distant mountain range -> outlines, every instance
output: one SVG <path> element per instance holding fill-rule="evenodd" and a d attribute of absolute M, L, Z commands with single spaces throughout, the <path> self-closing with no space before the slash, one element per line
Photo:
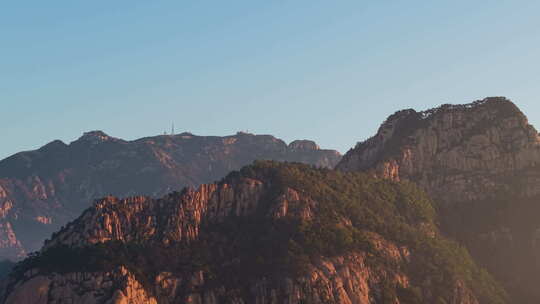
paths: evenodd
<path fill-rule="evenodd" d="M 194 186 L 220 179 L 232 170 L 236 170 L 257 160 L 271 160 L 301 162 L 320 167 L 332 168 L 342 157 L 337 151 L 320 149 L 314 142 L 306 140 L 293 141 L 288 146 L 284 141 L 269 135 L 256 135 L 240 132 L 235 135 L 222 137 L 214 136 L 198 136 L 188 133 L 150 137 L 127 141 L 109 136 L 101 131 L 87 132 L 69 145 L 57 140 L 33 151 L 19 153 L 0 161 L 0 258 L 16 259 L 24 256 L 27 252 L 39 249 L 47 237 L 64 225 L 75 218 L 96 199 L 109 195 L 121 196 L 146 195 L 157 197 L 187 186 Z"/>
<path fill-rule="evenodd" d="M 5 227 L 15 227 L 15 234 L 6 231 L 7 240 L 19 233 L 16 228 L 37 221 L 34 232 L 76 215 L 98 194 L 111 193 L 93 204 L 75 219 L 51 235 L 42 249 L 16 266 L 5 283 L 7 304 L 43 299 L 42 303 L 111 303 L 276 304 L 371 303 L 444 303 L 449 304 L 540 303 L 540 218 L 540 136 L 517 106 L 503 97 L 493 97 L 462 105 L 444 105 L 427 111 L 401 110 L 387 118 L 374 136 L 358 144 L 340 159 L 338 152 L 319 150 L 313 142 L 301 141 L 288 145 L 272 137 L 243 134 L 227 137 L 162 136 L 130 142 L 113 139 L 100 132 L 89 133 L 68 146 L 55 142 L 37 151 L 19 154 L 0 162 L 0 172 L 11 172 L 12 177 L 0 179 L 3 194 Z M 235 159 L 299 160 L 315 166 L 259 160 L 220 179 L 227 172 L 243 165 Z M 51 169 L 55 163 L 68 164 L 73 158 L 77 161 L 61 170 Z M 62 195 L 68 188 L 80 201 Z M 43 161 L 47 150 L 58 157 Z M 203 184 L 204 176 L 220 181 Z M 48 197 L 63 198 L 56 206 Z M 49 212 L 58 214 L 49 225 Z M 18 193 L 25 193 L 14 206 Z M 137 196 L 117 198 L 124 193 Z M 198 188 L 179 186 L 201 184 Z"/>

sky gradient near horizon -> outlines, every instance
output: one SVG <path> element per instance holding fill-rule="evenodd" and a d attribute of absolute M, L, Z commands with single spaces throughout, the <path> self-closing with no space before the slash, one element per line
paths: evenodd
<path fill-rule="evenodd" d="M 129 139 L 161 134 L 174 122 L 177 132 L 188 131 L 198 135 L 230 135 L 242 130 L 258 134 L 271 134 L 288 142 L 297 139 L 313 139 L 322 147 L 345 152 L 356 143 L 372 135 L 387 116 L 403 108 L 427 109 L 446 103 L 466 103 L 489 96 L 506 96 L 515 102 L 525 113 L 533 125 L 540 127 L 540 2 L 533 1 L 467 1 L 254 1 L 59 1 L 13 1 L 0 4 L 0 105 L 2 109 L 0 159 L 23 150 L 35 149 L 55 139 L 69 143 L 86 131 L 99 129 L 112 136 Z"/>

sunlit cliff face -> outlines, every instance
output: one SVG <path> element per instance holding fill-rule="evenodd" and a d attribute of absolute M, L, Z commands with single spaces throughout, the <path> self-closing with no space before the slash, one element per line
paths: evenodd
<path fill-rule="evenodd" d="M 480 262 L 505 282 L 506 286 L 521 303 L 538 302 L 540 298 L 533 283 L 540 279 L 540 269 L 535 266 L 540 254 L 537 245 L 536 231 L 540 231 L 540 223 L 530 214 L 536 214 L 540 209 L 537 202 L 540 198 L 540 149 L 538 133 L 528 122 L 524 114 L 511 102 L 503 98 L 489 98 L 471 104 L 454 106 L 447 105 L 425 112 L 411 110 L 401 111 L 389 117 L 375 136 L 359 144 L 345 155 L 336 168 L 344 171 L 367 170 L 378 176 L 396 180 L 411 180 L 429 193 L 439 206 L 441 223 L 445 232 L 459 239 Z"/>
<path fill-rule="evenodd" d="M 251 303 L 293 304 L 308 303 L 407 303 L 411 300 L 433 302 L 443 299 L 451 303 L 474 304 L 487 297 L 494 303 L 502 303 L 503 296 L 496 291 L 486 295 L 458 270 L 448 266 L 455 262 L 465 268 L 475 280 L 494 290 L 499 290 L 491 279 L 480 278 L 468 256 L 439 234 L 433 218 L 435 213 L 428 198 L 413 185 L 389 182 L 358 173 L 345 175 L 337 171 L 317 169 L 302 165 L 271 162 L 259 162 L 233 173 L 220 182 L 175 192 L 158 199 L 140 196 L 123 199 L 110 196 L 98 201 L 78 218 L 53 235 L 39 255 L 25 261 L 8 286 L 7 303 L 22 303 L 48 295 L 43 303 L 54 303 L 68 297 L 78 302 L 145 303 Z M 90 261 L 111 262 L 115 267 L 102 269 Z M 433 269 L 434 265 L 444 265 L 435 273 L 420 271 L 426 268 Z M 437 244 L 424 248 L 417 244 Z M 122 254 L 135 255 L 126 258 Z"/>
<path fill-rule="evenodd" d="M 188 133 L 143 138 L 135 141 L 127 141 L 109 136 L 101 131 L 91 131 L 68 145 L 60 141 L 54 141 L 35 151 L 19 153 L 0 162 L 0 223 L 3 227 L 0 233 L 0 258 L 21 258 L 26 252 L 39 249 L 51 234 L 69 221 L 75 218 L 96 199 L 112 194 L 120 197 L 143 194 L 157 197 L 186 186 L 194 186 L 218 180 L 231 171 L 251 163 L 257 159 L 271 159 L 302 162 L 323 167 L 333 167 L 342 156 L 336 151 L 319 149 L 315 143 L 310 141 L 296 141 L 288 145 L 281 140 L 269 135 L 256 135 L 245 133 L 225 137 L 209 136 L 198 136 Z"/>

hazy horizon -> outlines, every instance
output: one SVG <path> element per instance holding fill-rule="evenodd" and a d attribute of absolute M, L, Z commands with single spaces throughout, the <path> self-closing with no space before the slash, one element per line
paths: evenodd
<path fill-rule="evenodd" d="M 0 123 L 4 135 L 4 143 L 0 149 L 0 159 L 21 151 L 35 149 L 55 139 L 69 143 L 89 130 L 102 130 L 112 136 L 130 140 L 142 137 L 162 134 L 174 122 L 177 132 L 188 131 L 198 135 L 231 135 L 243 129 L 256 134 L 270 134 L 289 142 L 296 139 L 312 139 L 323 148 L 345 152 L 356 143 L 373 135 L 382 121 L 397 110 L 408 108 L 423 110 L 447 103 L 467 103 L 490 96 L 506 96 L 518 105 L 533 125 L 540 126 L 540 104 L 535 100 L 540 94 L 539 81 L 540 22 L 536 16 L 540 3 L 529 2 L 484 5 L 462 1 L 441 4 L 424 1 L 422 5 L 411 6 L 410 2 L 374 3 L 309 1 L 253 3 L 245 1 L 222 3 L 152 2 L 134 1 L 75 3 L 61 0 L 55 4 L 32 2 L 0 4 L 0 100 L 6 114 Z"/>

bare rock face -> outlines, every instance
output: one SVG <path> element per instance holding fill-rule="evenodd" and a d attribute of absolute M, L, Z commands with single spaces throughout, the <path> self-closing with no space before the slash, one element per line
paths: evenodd
<path fill-rule="evenodd" d="M 24 283 L 14 287 L 15 291 L 8 296 L 5 302 L 7 304 L 44 304 L 51 303 L 66 304 L 71 303 L 92 304 L 96 303 L 119 304 L 157 304 L 156 299 L 148 294 L 138 281 L 135 278 L 125 267 L 117 267 L 119 268 L 108 272 L 98 273 L 71 273 L 62 275 L 54 274 L 46 276 L 40 274 L 36 271 L 26 273 L 24 279 Z"/>
<path fill-rule="evenodd" d="M 396 284 L 404 289 L 408 287 L 408 278 L 402 273 L 389 272 L 384 269 L 374 269 L 367 266 L 363 255 L 354 255 L 321 260 L 311 267 L 309 276 L 298 278 L 285 277 L 277 284 L 264 279 L 253 282 L 249 287 L 253 299 L 249 301 L 240 296 L 229 296 L 225 287 L 205 288 L 205 273 L 201 272 L 194 273 L 191 277 L 179 277 L 170 273 L 159 273 L 148 292 L 124 266 L 111 272 L 51 274 L 47 275 L 29 273 L 7 298 L 5 304 L 48 303 L 74 303 L 149 304 L 153 303 L 168 304 L 176 303 L 215 304 L 224 303 L 221 299 L 229 297 L 228 303 L 295 304 L 308 302 L 316 304 L 331 303 L 374 303 L 373 295 L 378 292 L 372 287 L 387 284 Z M 468 294 L 470 298 L 460 296 L 457 303 L 470 304 L 478 303 L 472 295 Z M 396 299 L 395 303 L 402 303 Z M 398 262 L 401 257 L 397 255 Z"/>
<path fill-rule="evenodd" d="M 264 191 L 268 191 L 261 182 L 257 180 L 246 179 L 233 186 L 227 183 L 219 184 L 203 184 L 196 190 L 189 188 L 184 189 L 182 193 L 175 192 L 157 200 L 142 196 L 126 198 L 121 200 L 110 196 L 96 202 L 93 207 L 84 212 L 78 220 L 68 224 L 65 228 L 54 234 L 52 241 L 46 241 L 44 249 L 59 245 L 82 246 L 110 241 L 133 242 L 151 242 L 162 243 L 166 245 L 172 242 L 187 242 L 197 239 L 202 220 L 218 220 L 228 216 L 247 216 L 254 213 Z M 297 200 L 295 209 L 304 209 L 303 201 Z M 285 199 L 285 204 L 290 204 Z"/>
<path fill-rule="evenodd" d="M 450 202 L 483 199 L 494 195 L 505 181 L 505 175 L 523 171 L 531 171 L 540 165 L 540 141 L 536 130 L 528 124 L 526 117 L 510 101 L 500 98 L 490 98 L 467 105 L 457 106 L 448 105 L 425 112 L 410 110 L 401 111 L 391 116 L 381 127 L 375 136 L 364 142 L 360 143 L 346 155 L 337 168 L 346 171 L 375 169 L 377 175 L 396 180 L 403 178 L 415 181 L 440 201 Z M 536 179 L 527 185 L 526 194 L 530 196 L 538 194 L 540 189 Z"/>
<path fill-rule="evenodd" d="M 320 150 L 320 148 L 314 141 L 306 140 L 296 140 L 292 142 L 291 142 L 288 147 L 293 150 L 316 150 Z"/>
<path fill-rule="evenodd" d="M 388 182 L 359 174 L 344 175 L 338 172 L 300 165 L 259 162 L 254 165 L 232 173 L 220 182 L 174 192 L 157 199 L 141 196 L 120 199 L 110 196 L 98 200 L 78 218 L 53 235 L 38 255 L 31 256 L 17 266 L 10 279 L 5 298 L 7 303 L 125 303 L 262 304 L 343 303 L 358 304 L 381 303 L 446 303 L 459 304 L 504 303 L 504 295 L 496 291 L 498 287 L 492 280 L 479 277 L 478 269 L 464 255 L 448 256 L 460 247 L 452 245 L 439 234 L 431 216 L 433 210 L 426 198 L 411 185 Z M 354 203 L 347 202 L 353 196 Z"/>
<path fill-rule="evenodd" d="M 108 195 L 124 196 L 143 195 L 158 197 L 186 186 L 196 186 L 222 178 L 229 172 L 260 159 L 303 162 L 322 167 L 333 167 L 341 157 L 338 151 L 315 149 L 316 144 L 292 144 L 288 146 L 281 140 L 269 135 L 256 135 L 245 133 L 222 137 L 212 136 L 196 136 L 190 133 L 142 138 L 134 141 L 127 141 L 109 136 L 100 130 L 87 133 L 68 145 L 60 141 L 54 141 L 37 150 L 19 153 L 0 161 L 0 259 L 17 259 L 29 252 L 39 249 L 45 238 L 81 213 L 94 199 Z"/>
<path fill-rule="evenodd" d="M 509 100 L 498 96 L 463 105 L 446 105 L 424 112 L 409 110 L 400 111 L 391 116 L 383 123 L 375 136 L 359 144 L 347 153 L 336 168 L 345 171 L 368 171 L 378 176 L 394 180 L 411 180 L 430 194 L 440 206 L 441 221 L 445 232 L 455 237 L 466 245 L 477 260 L 503 281 L 517 303 L 539 303 L 540 299 L 536 284 L 540 277 L 540 251 L 536 243 L 540 223 L 534 215 L 540 210 L 540 143 L 538 133 L 528 122 L 524 114 Z"/>

